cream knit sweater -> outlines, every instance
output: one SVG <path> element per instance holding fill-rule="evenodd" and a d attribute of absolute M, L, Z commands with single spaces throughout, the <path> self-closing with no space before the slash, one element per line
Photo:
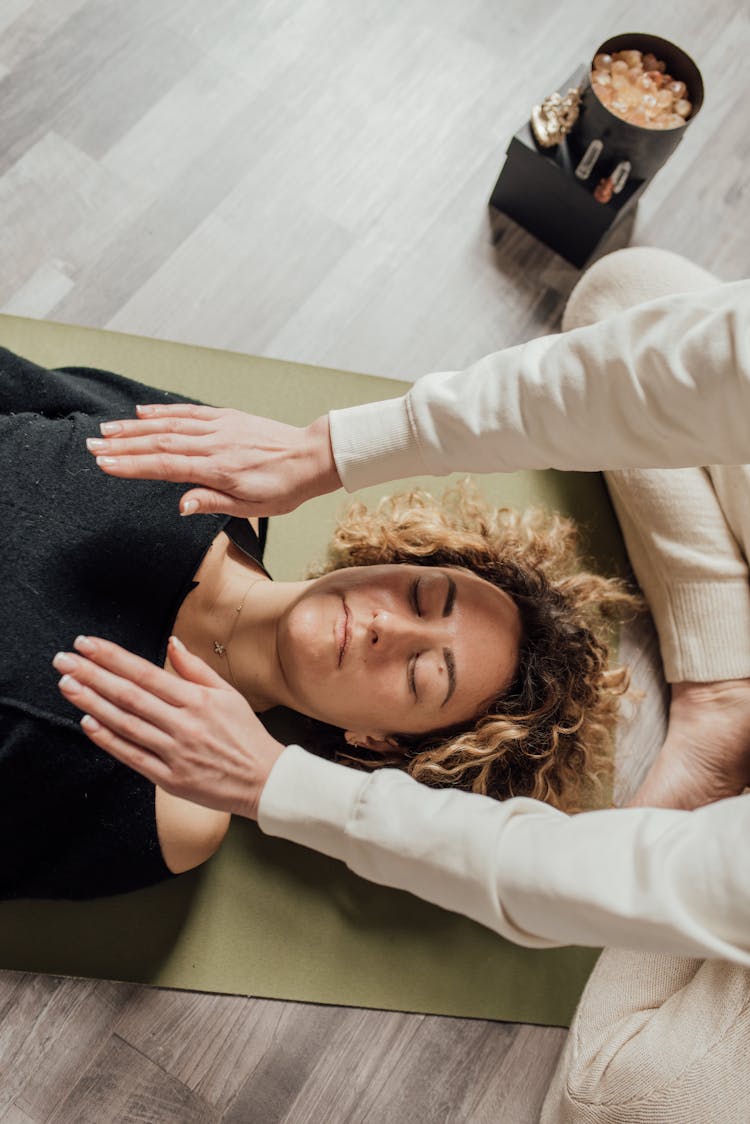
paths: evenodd
<path fill-rule="evenodd" d="M 275 766 L 260 800 L 260 828 L 339 858 L 362 877 L 402 889 L 469 916 L 520 944 L 539 948 L 557 944 L 606 945 L 692 956 L 722 957 L 750 967 L 750 797 L 736 797 L 693 812 L 639 808 L 599 811 L 571 817 L 523 797 L 502 803 L 460 792 L 429 790 L 393 769 L 367 775 L 318 759 L 298 747 L 288 747 Z M 737 282 L 645 303 L 600 323 L 489 355 L 466 371 L 425 375 L 404 397 L 331 414 L 334 456 L 347 489 L 408 475 L 555 467 L 568 470 L 743 463 L 750 460 L 750 282 Z"/>
<path fill-rule="evenodd" d="M 602 953 L 581 999 L 543 1109 L 539 1124 L 702 1124 L 715 1120 L 728 1124 L 746 1124 L 750 1117 L 750 970 L 735 964 L 608 948 Z M 746 676 L 749 636 L 745 619 L 750 590 L 747 560 L 750 554 L 747 502 L 750 495 L 750 466 L 743 465 L 702 468 L 623 470 L 606 473 L 637 576 L 648 597 L 659 632 L 665 664 L 675 660 L 719 677 L 731 676 L 732 660 Z M 715 285 L 718 281 L 695 265 L 667 251 L 635 247 L 612 254 L 583 275 L 570 298 L 563 321 L 564 329 L 580 327 L 657 296 Z M 735 634 L 729 612 L 741 622 Z"/>

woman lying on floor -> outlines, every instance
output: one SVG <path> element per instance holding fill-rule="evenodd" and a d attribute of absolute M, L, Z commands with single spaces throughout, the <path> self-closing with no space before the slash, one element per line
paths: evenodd
<path fill-rule="evenodd" d="M 262 565 L 264 533 L 241 519 L 213 515 L 181 519 L 177 514 L 181 486 L 152 481 L 120 481 L 101 472 L 84 446 L 106 419 L 132 411 L 138 400 L 170 397 L 116 375 L 79 367 L 50 372 L 4 350 L 0 355 L 0 466 L 3 474 L 5 631 L 0 678 L 0 830 L 4 854 L 15 857 L 0 873 L 0 897 L 91 897 L 132 890 L 196 866 L 216 851 L 226 832 L 230 817 L 168 794 L 90 745 L 80 730 L 75 678 L 64 679 L 61 698 L 50 660 L 78 634 L 99 634 L 172 671 L 175 636 L 238 693 L 237 704 L 262 712 L 284 705 L 312 721 L 305 739 L 364 766 L 396 765 L 432 785 L 450 784 L 499 797 L 528 794 L 572 810 L 586 798 L 601 771 L 627 672 L 608 669 L 604 619 L 636 604 L 618 583 L 578 570 L 573 527 L 560 517 L 492 511 L 467 489 L 440 505 L 424 494 L 392 498 L 372 514 L 356 506 L 337 528 L 327 572 L 307 581 L 273 583 Z M 54 662 L 58 671 L 72 670 L 63 657 Z"/>
<path fill-rule="evenodd" d="M 493 805 L 460 793 L 433 794 L 395 774 L 353 784 L 348 773 L 292 747 L 274 759 L 243 747 L 237 766 L 210 741 L 180 768 L 186 756 L 183 732 L 158 762 L 159 776 L 207 802 L 223 800 L 259 819 L 261 829 L 343 859 L 357 872 L 471 916 L 522 945 L 610 943 L 589 979 L 542 1113 L 543 1124 L 745 1124 L 750 1117 L 750 970 L 748 966 L 747 795 L 731 799 L 750 779 L 750 466 L 611 471 L 606 475 L 633 565 L 653 612 L 672 696 L 668 736 L 634 803 L 668 806 L 604 811 L 570 819 L 526 800 Z M 492 356 L 460 376 L 461 393 L 450 412 L 440 374 L 424 379 L 421 401 L 444 413 L 431 439 L 446 450 L 430 470 L 504 470 L 548 464 L 579 470 L 599 464 L 667 463 L 676 466 L 747 458 L 747 282 L 721 287 L 711 275 L 667 251 L 634 248 L 613 253 L 595 264 L 576 286 L 566 311 L 563 335 Z M 400 438 L 398 403 L 373 404 L 353 427 L 346 411 L 349 471 Z M 142 662 L 98 650 L 82 677 L 101 693 L 96 708 L 102 717 Z M 492 385 L 511 388 L 492 412 L 485 401 L 477 436 L 478 399 Z M 135 768 L 156 772 L 154 756 L 129 750 L 121 755 Z M 123 729 L 121 716 L 94 736 L 120 754 L 114 729 Z M 374 480 L 357 472 L 357 486 L 385 479 L 380 459 Z M 102 676 L 106 665 L 119 673 L 115 689 Z M 402 449 L 394 475 L 413 464 Z M 571 441 L 571 432 L 590 436 L 586 448 Z M 338 485 L 315 489 L 307 483 L 300 500 Z M 261 742 L 257 730 L 246 726 L 245 741 Z M 141 474 L 137 456 L 124 476 Z M 672 811 L 720 801 L 693 813 Z M 286 463 L 295 466 L 300 454 L 294 445 Z M 649 449 L 666 433 L 663 452 Z M 691 290 L 696 299 L 669 299 Z"/>

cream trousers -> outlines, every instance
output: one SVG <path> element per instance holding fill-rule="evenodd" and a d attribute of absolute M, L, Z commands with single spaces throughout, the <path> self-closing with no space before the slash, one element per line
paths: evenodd
<path fill-rule="evenodd" d="M 542 1111 L 541 1124 L 746 1124 L 750 1121 L 750 971 L 727 963 L 609 949 L 603 951 L 580 1001 Z M 659 637 L 666 678 L 670 682 L 750 677 L 750 584 L 747 560 L 750 548 L 750 466 L 662 470 L 623 470 L 605 474 L 635 574 L 648 600 Z M 611 316 L 631 306 L 672 293 L 717 284 L 713 276 L 672 252 L 632 247 L 606 256 L 585 273 L 572 293 L 562 322 L 565 331 Z"/>

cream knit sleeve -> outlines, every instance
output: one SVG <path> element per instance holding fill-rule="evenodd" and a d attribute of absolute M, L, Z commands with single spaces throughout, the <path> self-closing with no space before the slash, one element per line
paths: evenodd
<path fill-rule="evenodd" d="M 457 791 L 428 789 L 397 770 L 383 769 L 371 775 L 328 762 L 293 746 L 287 748 L 276 763 L 262 793 L 258 820 L 261 829 L 340 859 L 356 873 L 372 881 L 408 891 L 439 906 L 466 915 L 516 943 L 536 948 L 563 944 L 608 945 L 693 956 L 722 957 L 750 967 L 750 865 L 743 860 L 750 838 L 750 797 L 735 797 L 692 812 L 649 808 L 610 809 L 570 817 L 540 802 L 518 797 L 501 803 L 489 798 Z"/>
<path fill-rule="evenodd" d="M 410 475 L 553 468 L 588 471 L 631 467 L 635 468 L 750 463 L 750 281 L 738 281 L 649 301 L 590 325 L 491 354 L 464 371 L 426 374 L 402 397 L 330 413 L 333 453 L 344 485 L 349 490 Z"/>
<path fill-rule="evenodd" d="M 623 470 L 604 474 L 636 577 L 648 601 L 658 633 L 665 676 L 668 682 L 709 681 L 750 677 L 750 583 L 746 558 L 750 542 L 737 538 L 743 529 L 731 523 L 731 497 L 736 507 L 750 502 L 750 469 L 746 466 L 724 467 L 722 487 L 717 491 L 709 469 Z"/>

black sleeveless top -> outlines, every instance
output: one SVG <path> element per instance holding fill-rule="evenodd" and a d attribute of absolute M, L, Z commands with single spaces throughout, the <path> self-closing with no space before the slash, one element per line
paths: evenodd
<path fill-rule="evenodd" d="M 85 437 L 98 436 L 100 421 L 132 415 L 137 402 L 188 401 L 109 372 L 77 367 L 48 371 L 0 347 L 0 566 L 3 636 L 0 645 L 0 898 L 90 898 L 133 890 L 172 877 L 159 848 L 155 815 L 155 786 L 93 745 L 79 730 L 80 713 L 60 694 L 51 661 L 57 650 L 69 650 L 78 633 L 104 636 L 161 666 L 180 603 L 195 585 L 192 579 L 214 537 L 223 529 L 246 554 L 261 563 L 267 525 L 263 522 L 260 540 L 246 521 L 211 515 L 179 517 L 178 501 L 186 486 L 156 481 L 124 481 L 105 476 L 85 447 Z"/>

